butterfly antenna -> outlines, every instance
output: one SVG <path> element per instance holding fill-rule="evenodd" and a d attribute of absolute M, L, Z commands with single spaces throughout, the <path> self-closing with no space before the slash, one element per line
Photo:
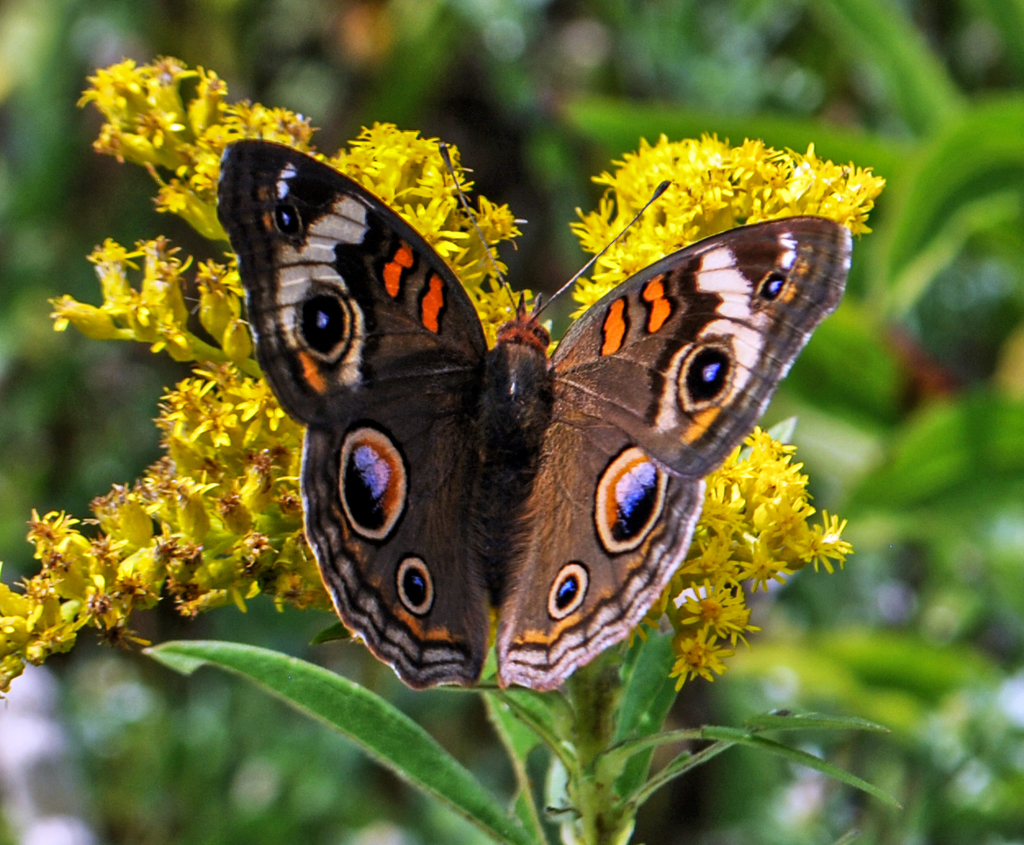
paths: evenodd
<path fill-rule="evenodd" d="M 515 299 L 508 282 L 498 266 L 491 251 L 491 247 L 485 239 L 477 222 L 476 215 L 470 206 L 465 194 L 459 184 L 450 154 L 448 144 L 443 141 L 438 141 L 438 148 L 447 169 L 452 177 L 454 186 L 462 208 L 470 220 L 475 231 L 484 247 L 489 262 L 501 286 L 510 298 L 513 310 L 517 309 Z"/>
<path fill-rule="evenodd" d="M 659 184 L 645 204 L 622 230 L 596 254 L 576 273 L 564 284 L 541 306 L 535 309 L 534 316 L 535 318 L 558 297 L 575 284 L 578 279 L 603 255 L 617 242 L 623 237 L 626 233 L 642 216 L 653 203 L 664 194 L 671 184 L 671 180 L 665 180 Z"/>

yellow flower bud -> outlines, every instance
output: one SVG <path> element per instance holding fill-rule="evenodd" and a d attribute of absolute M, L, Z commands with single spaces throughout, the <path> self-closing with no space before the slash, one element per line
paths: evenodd
<path fill-rule="evenodd" d="M 255 513 L 261 513 L 271 501 L 273 479 L 270 472 L 270 460 L 255 460 L 247 468 L 244 482 L 239 494 L 242 502 L 249 511 Z"/>
<path fill-rule="evenodd" d="M 174 361 L 188 361 L 196 359 L 193 351 L 190 336 L 182 332 L 173 331 L 166 334 L 163 339 L 168 353 Z"/>
<path fill-rule="evenodd" d="M 116 507 L 121 535 L 131 544 L 135 546 L 145 546 L 153 537 L 153 521 L 140 502 L 132 499 L 127 499 Z"/>
<path fill-rule="evenodd" d="M 51 302 L 55 308 L 50 317 L 54 320 L 54 330 L 63 331 L 70 324 L 91 339 L 104 340 L 121 337 L 123 333 L 116 325 L 108 313 L 94 306 L 76 301 L 67 294 Z"/>
<path fill-rule="evenodd" d="M 0 581 L 0 616 L 4 617 L 13 616 L 19 616 L 24 617 L 29 613 L 31 606 L 31 601 L 25 596 L 14 592 L 5 584 Z M 2 626 L 2 621 L 0 621 L 0 626 Z"/>
<path fill-rule="evenodd" d="M 218 502 L 218 510 L 225 528 L 232 533 L 240 536 L 246 534 L 250 530 L 252 523 L 251 513 L 243 504 L 238 494 L 229 494 L 222 497 Z"/>
<path fill-rule="evenodd" d="M 223 100 L 226 90 L 224 82 L 218 78 L 216 74 L 211 71 L 202 78 L 197 87 L 197 95 L 195 99 L 190 101 L 187 108 L 188 118 L 193 133 L 198 137 L 210 126 L 219 123 L 221 119 Z"/>
<path fill-rule="evenodd" d="M 200 299 L 199 315 L 201 326 L 214 338 L 221 338 L 236 315 L 230 306 L 225 291 L 221 289 L 212 289 L 205 286 L 200 286 Z"/>
<path fill-rule="evenodd" d="M 21 675 L 24 670 L 24 663 L 18 656 L 11 654 L 0 659 L 0 693 L 6 693 L 10 691 L 10 684 L 13 679 Z"/>
<path fill-rule="evenodd" d="M 224 351 L 232 361 L 240 362 L 249 358 L 252 353 L 252 342 L 250 333 L 247 326 L 240 320 L 234 320 L 224 332 L 222 340 L 222 347 Z"/>
<path fill-rule="evenodd" d="M 179 494 L 176 505 L 177 518 L 182 532 L 194 543 L 201 544 L 204 540 L 210 528 L 210 520 L 201 496 L 195 493 L 185 495 Z"/>
<path fill-rule="evenodd" d="M 151 546 L 138 550 L 123 560 L 118 567 L 117 576 L 119 580 L 132 581 L 140 585 L 155 588 L 162 582 L 164 574 L 163 569 L 156 561 L 154 550 Z"/>

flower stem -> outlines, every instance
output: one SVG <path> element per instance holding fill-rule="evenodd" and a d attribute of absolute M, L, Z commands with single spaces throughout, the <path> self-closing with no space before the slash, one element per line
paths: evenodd
<path fill-rule="evenodd" d="M 622 694 L 622 649 L 614 648 L 606 651 L 586 666 L 576 671 L 566 682 L 565 690 L 573 713 L 572 737 L 576 750 L 576 771 L 571 773 L 568 786 L 570 803 L 580 814 L 563 825 L 563 841 L 580 845 L 626 845 L 634 826 L 634 815 L 614 790 L 615 781 L 620 773 L 602 765 L 604 753 L 613 744 L 617 717 Z"/>

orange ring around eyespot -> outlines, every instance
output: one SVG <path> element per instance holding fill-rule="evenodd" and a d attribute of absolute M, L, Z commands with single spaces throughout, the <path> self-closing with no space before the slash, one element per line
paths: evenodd
<path fill-rule="evenodd" d="M 598 479 L 595 497 L 594 520 L 600 544 L 608 554 L 618 554 L 634 550 L 642 544 L 660 517 L 663 510 L 668 476 L 640 447 L 630 446 L 621 451 L 610 463 Z M 625 512 L 630 508 L 641 508 L 642 522 L 630 528 L 629 533 L 621 534 L 621 528 L 633 514 Z"/>

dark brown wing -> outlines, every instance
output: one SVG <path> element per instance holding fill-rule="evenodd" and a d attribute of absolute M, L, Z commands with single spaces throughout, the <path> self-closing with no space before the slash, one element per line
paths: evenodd
<path fill-rule="evenodd" d="M 487 599 L 480 579 L 464 570 L 467 560 L 464 515 L 477 472 L 474 413 L 486 348 L 479 320 L 465 291 L 434 249 L 376 198 L 333 169 L 289 148 L 257 140 L 230 145 L 222 161 L 218 213 L 238 257 L 260 364 L 284 409 L 307 425 L 302 477 L 307 535 L 340 618 L 411 686 L 475 682 L 484 659 L 488 635 Z"/>
<path fill-rule="evenodd" d="M 850 260 L 849 232 L 831 221 L 804 217 L 745 227 L 722 234 L 666 257 L 620 285 L 574 324 L 556 350 L 553 413 L 529 507 L 529 541 L 509 580 L 515 586 L 502 604 L 498 642 L 499 680 L 543 689 L 557 686 L 570 672 L 629 634 L 664 588 L 686 555 L 703 502 L 704 480 L 748 434 L 813 329 L 840 301 Z"/>

